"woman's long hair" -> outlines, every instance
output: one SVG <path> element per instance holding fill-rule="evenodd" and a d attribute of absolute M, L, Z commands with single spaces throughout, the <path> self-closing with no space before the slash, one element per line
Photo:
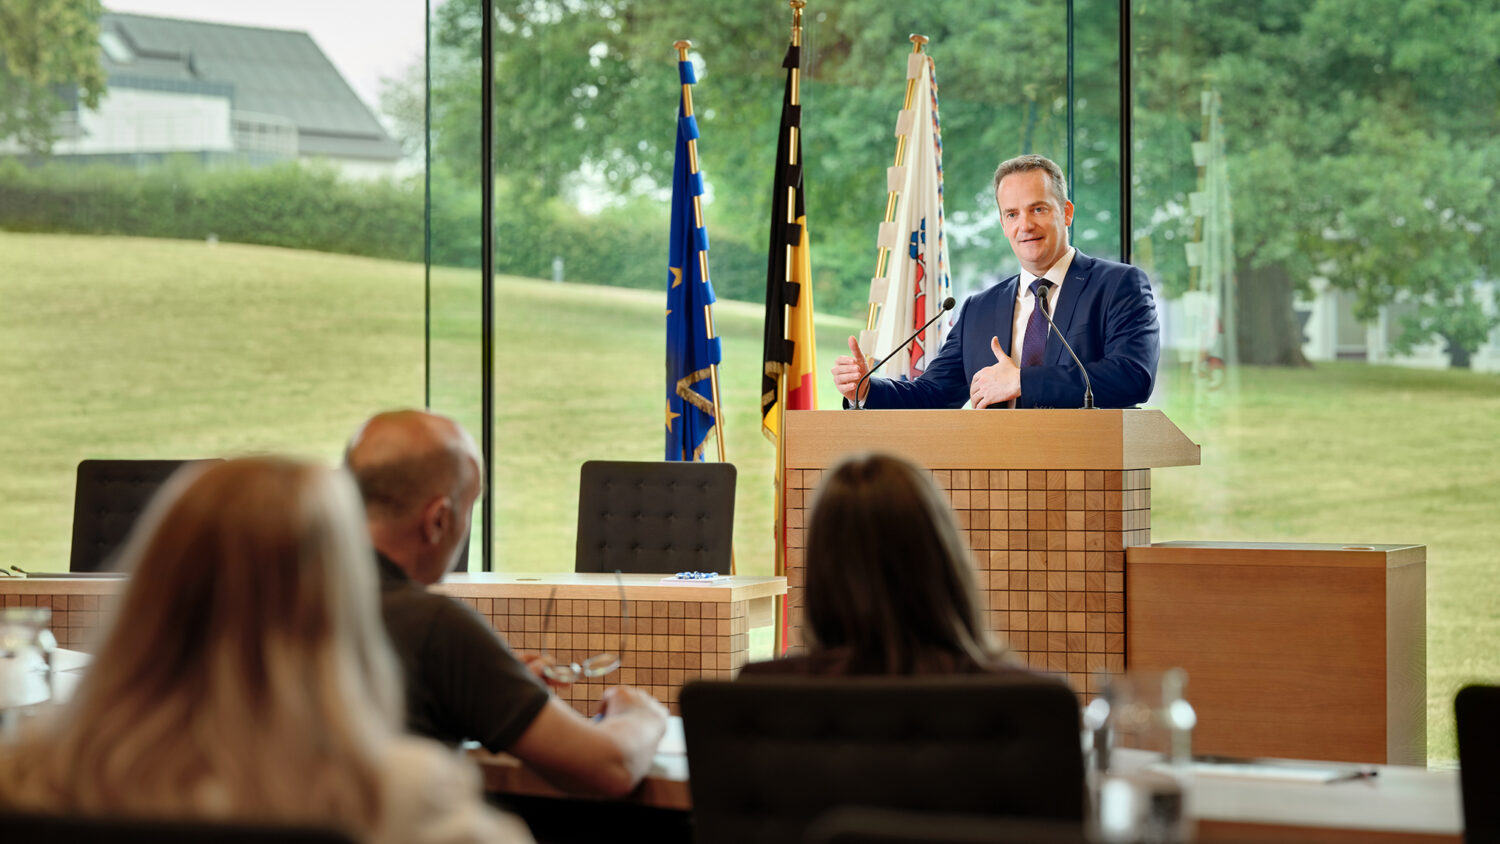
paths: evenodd
<path fill-rule="evenodd" d="M 16 805 L 90 813 L 334 824 L 357 834 L 374 830 L 381 810 L 378 759 L 400 727 L 401 705 L 398 669 L 378 613 L 378 583 L 356 489 L 344 472 L 284 458 L 250 458 L 184 469 L 153 503 L 123 550 L 122 565 L 131 575 L 104 643 L 57 722 L 15 747 L 2 788 Z"/>
<path fill-rule="evenodd" d="M 904 459 L 882 454 L 849 457 L 827 473 L 813 503 L 806 548 L 806 610 L 816 648 L 839 648 L 848 653 L 850 673 L 908 674 L 950 672 L 966 666 L 1000 665 L 1002 656 L 984 625 L 974 583 L 973 565 L 950 506 L 926 473 Z"/>

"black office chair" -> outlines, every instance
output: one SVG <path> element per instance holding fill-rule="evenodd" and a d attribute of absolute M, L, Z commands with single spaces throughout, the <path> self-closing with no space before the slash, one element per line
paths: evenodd
<path fill-rule="evenodd" d="M 188 460 L 107 460 L 89 459 L 79 462 L 76 479 L 71 551 L 69 570 L 75 572 L 94 572 L 107 570 L 112 564 L 112 556 L 129 534 L 138 517 L 163 483 Z"/>
<path fill-rule="evenodd" d="M 1460 766 L 1460 777 L 1465 839 L 1470 844 L 1500 844 L 1500 687 L 1473 685 L 1461 689 L 1454 702 Z"/>
<path fill-rule="evenodd" d="M 929 813 L 867 808 L 845 807 L 829 811 L 815 820 L 804 838 L 805 844 L 1091 844 L 1082 824 L 1077 821 L 1046 821 L 1034 819 Z"/>
<path fill-rule="evenodd" d="M 581 467 L 575 563 L 576 572 L 674 573 L 686 571 L 730 573 L 736 474 L 733 463 L 587 461 Z"/>
<path fill-rule="evenodd" d="M 338 831 L 297 827 L 220 824 L 201 821 L 144 820 L 2 812 L 0 816 L 0 839 L 9 844 L 58 844 L 63 841 L 84 844 L 196 844 L 202 842 L 220 844 L 354 844 L 353 839 Z"/>
<path fill-rule="evenodd" d="M 989 676 L 949 676 L 926 678 L 746 678 L 736 682 L 695 682 L 682 689 L 681 702 L 698 842 L 782 844 L 801 840 L 809 824 L 826 810 L 847 806 L 1029 818 L 1083 824 L 1085 798 L 1078 703 L 1072 692 L 1057 682 Z"/>

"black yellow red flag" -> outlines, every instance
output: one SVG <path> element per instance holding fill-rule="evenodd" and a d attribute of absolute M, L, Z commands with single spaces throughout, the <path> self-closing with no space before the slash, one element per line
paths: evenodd
<path fill-rule="evenodd" d="M 777 154 L 770 229 L 766 297 L 762 391 L 763 433 L 774 442 L 780 440 L 780 410 L 815 409 L 815 351 L 813 337 L 813 305 L 808 238 L 804 201 L 804 171 L 801 150 L 801 106 L 798 90 L 801 55 L 800 44 L 790 44 L 783 63 L 787 76 Z"/>

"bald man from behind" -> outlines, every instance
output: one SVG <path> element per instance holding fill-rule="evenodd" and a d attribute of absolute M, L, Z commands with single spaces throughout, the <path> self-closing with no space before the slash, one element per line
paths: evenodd
<path fill-rule="evenodd" d="M 406 676 L 409 727 L 413 732 L 453 744 L 474 739 L 491 752 L 511 752 L 562 789 L 577 794 L 621 796 L 631 792 L 647 772 L 666 725 L 666 708 L 644 691 L 628 686 L 611 687 L 601 697 L 601 717 L 591 721 L 548 691 L 535 656 L 516 655 L 479 615 L 462 603 L 426 590 L 452 568 L 468 541 L 471 513 L 482 486 L 482 462 L 471 436 L 453 420 L 417 409 L 380 413 L 361 426 L 346 450 L 345 461 L 365 500 L 369 530 L 380 569 L 383 617 Z"/>

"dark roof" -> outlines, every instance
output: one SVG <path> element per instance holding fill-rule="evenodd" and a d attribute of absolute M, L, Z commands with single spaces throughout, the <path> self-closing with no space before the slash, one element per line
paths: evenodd
<path fill-rule="evenodd" d="M 235 110 L 281 116 L 290 120 L 299 130 L 299 150 L 304 154 L 394 160 L 400 157 L 400 148 L 308 34 L 303 32 L 106 12 L 101 19 L 101 32 L 115 32 L 135 56 L 123 64 L 103 50 L 102 60 L 110 85 L 196 93 L 223 94 L 227 89 Z"/>

